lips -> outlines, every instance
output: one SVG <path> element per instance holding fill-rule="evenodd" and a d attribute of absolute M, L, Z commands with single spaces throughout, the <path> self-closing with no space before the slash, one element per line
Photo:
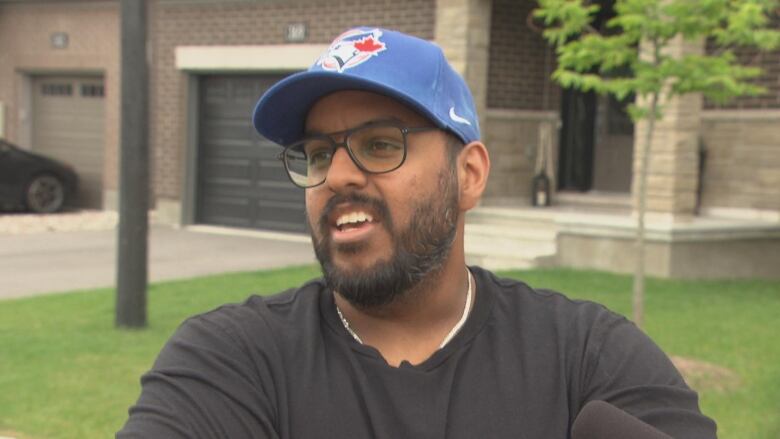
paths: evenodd
<path fill-rule="evenodd" d="M 355 206 L 356 207 L 339 209 L 339 213 L 334 215 L 334 220 L 330 223 L 329 233 L 333 243 L 338 244 L 354 244 L 366 241 L 377 228 L 378 224 L 373 215 L 365 210 Z"/>
<path fill-rule="evenodd" d="M 338 230 L 343 231 L 363 226 L 366 223 L 374 222 L 373 215 L 362 210 L 357 211 L 347 212 L 343 213 L 336 218 L 335 225 Z"/>
<path fill-rule="evenodd" d="M 353 244 L 362 243 L 374 236 L 376 232 L 383 228 L 389 231 L 392 230 L 391 218 L 387 206 L 381 200 L 359 193 L 354 192 L 346 194 L 336 194 L 327 201 L 320 216 L 319 225 L 321 236 L 335 244 Z"/>

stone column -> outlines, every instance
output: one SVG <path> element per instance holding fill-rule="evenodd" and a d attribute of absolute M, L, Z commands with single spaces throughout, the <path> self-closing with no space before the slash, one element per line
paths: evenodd
<path fill-rule="evenodd" d="M 487 80 L 489 55 L 490 23 L 492 0 L 436 0 L 435 41 L 442 49 L 453 68 L 463 76 L 470 88 L 473 95 L 480 120 L 480 127 L 484 134 L 487 98 Z"/>
<path fill-rule="evenodd" d="M 684 219 L 695 214 L 699 173 L 698 156 L 701 120 L 702 98 L 701 94 L 690 94 L 660 102 L 663 107 L 663 118 L 657 121 L 650 148 L 650 157 L 646 192 L 647 200 L 647 212 L 656 217 L 668 219 Z M 634 166 L 632 190 L 635 210 L 638 205 L 639 164 L 641 159 L 648 122 L 642 121 L 636 125 L 634 140 Z M 671 43 L 667 53 L 673 56 L 681 56 L 685 54 L 702 53 L 704 49 L 702 42 L 686 42 L 680 39 Z"/>

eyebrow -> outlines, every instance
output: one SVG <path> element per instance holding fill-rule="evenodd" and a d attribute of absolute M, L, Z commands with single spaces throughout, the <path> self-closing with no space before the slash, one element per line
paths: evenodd
<path fill-rule="evenodd" d="M 304 131 L 303 137 L 316 136 L 332 136 L 346 133 L 370 125 L 389 122 L 393 123 L 404 124 L 406 123 L 399 118 L 391 116 L 389 117 L 385 117 L 383 118 L 370 120 L 353 127 L 341 131 L 333 132 L 326 133 L 318 130 Z"/>

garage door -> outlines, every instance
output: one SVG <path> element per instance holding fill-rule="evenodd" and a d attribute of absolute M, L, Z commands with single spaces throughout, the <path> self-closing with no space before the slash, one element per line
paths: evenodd
<path fill-rule="evenodd" d="M 104 151 L 104 85 L 101 77 L 42 76 L 33 78 L 33 147 L 34 151 L 68 163 L 75 168 L 79 176 L 79 191 L 73 203 L 75 206 L 97 208 L 102 207 Z"/>
<path fill-rule="evenodd" d="M 251 123 L 251 113 L 258 97 L 269 87 L 284 76 L 203 76 L 199 80 L 200 106 L 196 211 L 196 221 L 200 223 L 292 232 L 302 232 L 306 230 L 303 190 L 295 188 L 287 177 L 281 162 L 276 158 L 281 148 L 255 133 Z"/>

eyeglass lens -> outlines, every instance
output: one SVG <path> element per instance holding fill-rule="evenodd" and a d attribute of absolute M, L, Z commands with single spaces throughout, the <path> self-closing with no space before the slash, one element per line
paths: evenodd
<path fill-rule="evenodd" d="M 371 173 L 379 173 L 391 171 L 400 166 L 405 156 L 405 145 L 404 134 L 401 128 L 394 126 L 367 126 L 351 132 L 346 135 L 345 141 L 353 159 L 360 168 Z M 326 177 L 336 150 L 339 145 L 331 137 L 323 135 L 306 139 L 289 147 L 285 151 L 285 160 L 289 174 L 295 183 L 304 187 L 314 186 L 323 182 Z"/>

